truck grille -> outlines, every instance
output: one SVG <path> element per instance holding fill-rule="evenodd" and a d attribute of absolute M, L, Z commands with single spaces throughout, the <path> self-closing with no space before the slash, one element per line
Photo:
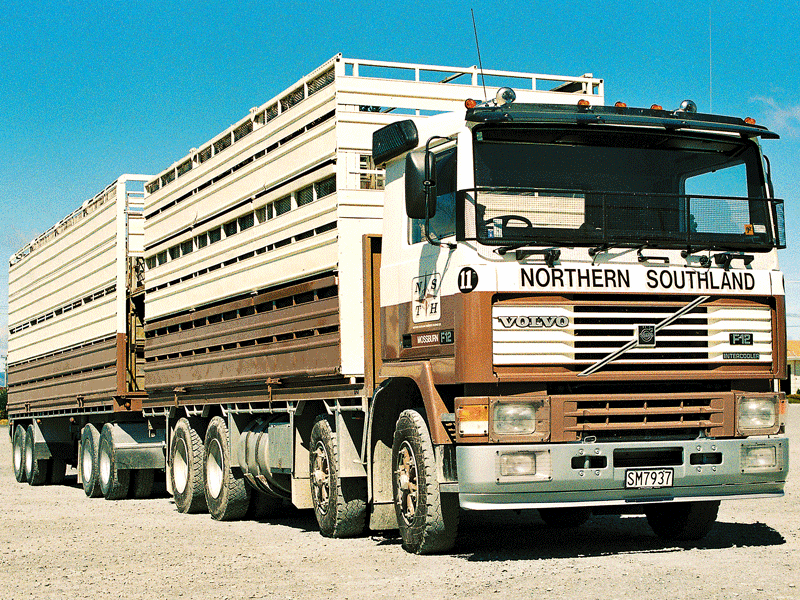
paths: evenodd
<path fill-rule="evenodd" d="M 712 436 L 732 435 L 732 423 L 725 423 L 725 414 L 734 415 L 733 407 L 734 397 L 731 392 L 705 393 L 692 393 L 580 395 L 551 395 L 552 425 L 552 441 L 570 441 L 591 436 L 599 439 L 622 438 L 638 438 L 649 431 L 663 437 L 703 433 Z"/>
<path fill-rule="evenodd" d="M 589 365 L 604 358 L 636 337 L 639 325 L 655 325 L 677 312 L 694 298 L 660 301 L 654 298 L 638 297 L 629 301 L 617 298 L 612 300 L 604 296 L 602 300 L 562 298 L 562 302 L 537 302 L 524 298 L 513 298 L 496 302 L 493 307 L 493 360 L 495 365 Z M 724 298 L 707 301 L 656 333 L 656 346 L 632 348 L 608 365 L 615 370 L 636 369 L 645 364 L 656 369 L 661 365 L 670 369 L 695 368 L 703 364 L 770 364 L 772 360 L 772 326 L 770 305 L 756 301 Z"/>

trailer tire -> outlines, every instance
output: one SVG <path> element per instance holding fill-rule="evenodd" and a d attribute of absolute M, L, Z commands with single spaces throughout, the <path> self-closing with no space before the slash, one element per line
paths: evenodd
<path fill-rule="evenodd" d="M 46 484 L 48 463 L 47 459 L 37 459 L 35 449 L 35 436 L 34 425 L 32 424 L 27 427 L 25 442 L 25 476 L 30 486 L 38 486 Z"/>
<path fill-rule="evenodd" d="M 557 508 L 542 508 L 538 510 L 541 518 L 549 527 L 556 528 L 576 528 L 581 526 L 592 516 L 592 512 L 591 508 L 585 507 L 561 507 Z"/>
<path fill-rule="evenodd" d="M 26 433 L 24 428 L 19 424 L 15 427 L 12 446 L 12 462 L 16 481 L 20 483 L 26 482 L 25 465 L 25 445 Z"/>
<path fill-rule="evenodd" d="M 712 527 L 717 517 L 720 501 L 704 502 L 700 501 L 665 504 L 649 507 L 646 511 L 648 523 L 656 535 L 664 540 L 687 541 L 696 541 L 705 537 Z"/>
<path fill-rule="evenodd" d="M 47 483 L 51 485 L 60 485 L 65 481 L 67 464 L 64 459 L 52 457 L 48 462 L 48 472 Z"/>
<path fill-rule="evenodd" d="M 119 468 L 116 453 L 116 448 L 113 442 L 113 434 L 110 424 L 105 424 L 102 430 L 99 443 L 99 472 L 100 486 L 103 496 L 108 500 L 119 500 L 127 497 L 130 485 L 130 470 Z"/>
<path fill-rule="evenodd" d="M 313 426 L 310 437 L 310 485 L 315 514 L 322 536 L 335 538 L 354 537 L 362 534 L 365 528 L 367 503 L 366 478 L 339 478 L 337 437 L 326 419 L 320 419 Z"/>
<path fill-rule="evenodd" d="M 249 507 L 251 490 L 241 475 L 236 476 L 231 466 L 231 455 L 228 429 L 223 417 L 214 417 L 209 424 L 206 434 L 204 445 L 204 492 L 209 512 L 213 519 L 223 521 L 238 520 L 244 517 Z"/>
<path fill-rule="evenodd" d="M 457 534 L 459 511 L 458 494 L 440 494 L 433 446 L 428 428 L 421 414 L 414 410 L 406 410 L 401 413 L 395 429 L 392 452 L 392 480 L 396 517 L 404 549 L 415 554 L 428 554 L 447 551 L 454 546 Z"/>
<path fill-rule="evenodd" d="M 130 483 L 130 498 L 141 499 L 148 498 L 152 495 L 154 483 L 154 469 L 137 469 L 130 471 L 131 482 Z"/>
<path fill-rule="evenodd" d="M 82 486 L 87 497 L 94 498 L 103 496 L 100 486 L 99 477 L 99 442 L 100 434 L 97 429 L 93 424 L 87 424 L 83 429 L 81 434 L 79 463 L 81 468 Z"/>
<path fill-rule="evenodd" d="M 203 440 L 186 418 L 182 418 L 175 424 L 170 451 L 170 468 L 171 487 L 176 508 L 182 513 L 198 513 L 207 511 L 207 507 L 204 489 L 204 474 L 203 470 L 204 448 Z"/>

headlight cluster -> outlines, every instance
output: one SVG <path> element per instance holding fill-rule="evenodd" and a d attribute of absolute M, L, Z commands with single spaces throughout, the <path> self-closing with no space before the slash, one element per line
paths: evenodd
<path fill-rule="evenodd" d="M 782 394 L 774 394 L 742 395 L 738 397 L 738 428 L 740 433 L 748 435 L 777 433 L 780 425 L 780 414 Z"/>
<path fill-rule="evenodd" d="M 515 443 L 540 442 L 549 439 L 550 425 L 549 397 L 518 397 L 480 397 L 456 398 L 456 432 L 461 441 Z"/>

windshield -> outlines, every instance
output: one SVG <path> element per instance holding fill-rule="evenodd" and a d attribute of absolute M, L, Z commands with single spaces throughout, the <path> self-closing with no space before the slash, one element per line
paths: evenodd
<path fill-rule="evenodd" d="M 754 143 L 742 139 L 617 129 L 508 127 L 492 125 L 476 129 L 474 148 L 476 189 L 464 194 L 465 237 L 490 244 L 647 245 L 686 247 L 769 249 L 775 245 L 771 202 L 766 198 L 758 148 Z"/>

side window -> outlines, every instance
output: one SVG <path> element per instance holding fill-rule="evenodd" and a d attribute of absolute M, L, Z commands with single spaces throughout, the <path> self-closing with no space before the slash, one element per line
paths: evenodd
<path fill-rule="evenodd" d="M 456 224 L 455 198 L 456 186 L 456 149 L 452 148 L 437 155 L 436 176 L 436 212 L 434 217 L 429 220 L 431 237 L 435 239 L 440 239 L 455 234 Z M 425 241 L 425 219 L 411 219 L 410 224 L 410 242 L 413 244 Z"/>

